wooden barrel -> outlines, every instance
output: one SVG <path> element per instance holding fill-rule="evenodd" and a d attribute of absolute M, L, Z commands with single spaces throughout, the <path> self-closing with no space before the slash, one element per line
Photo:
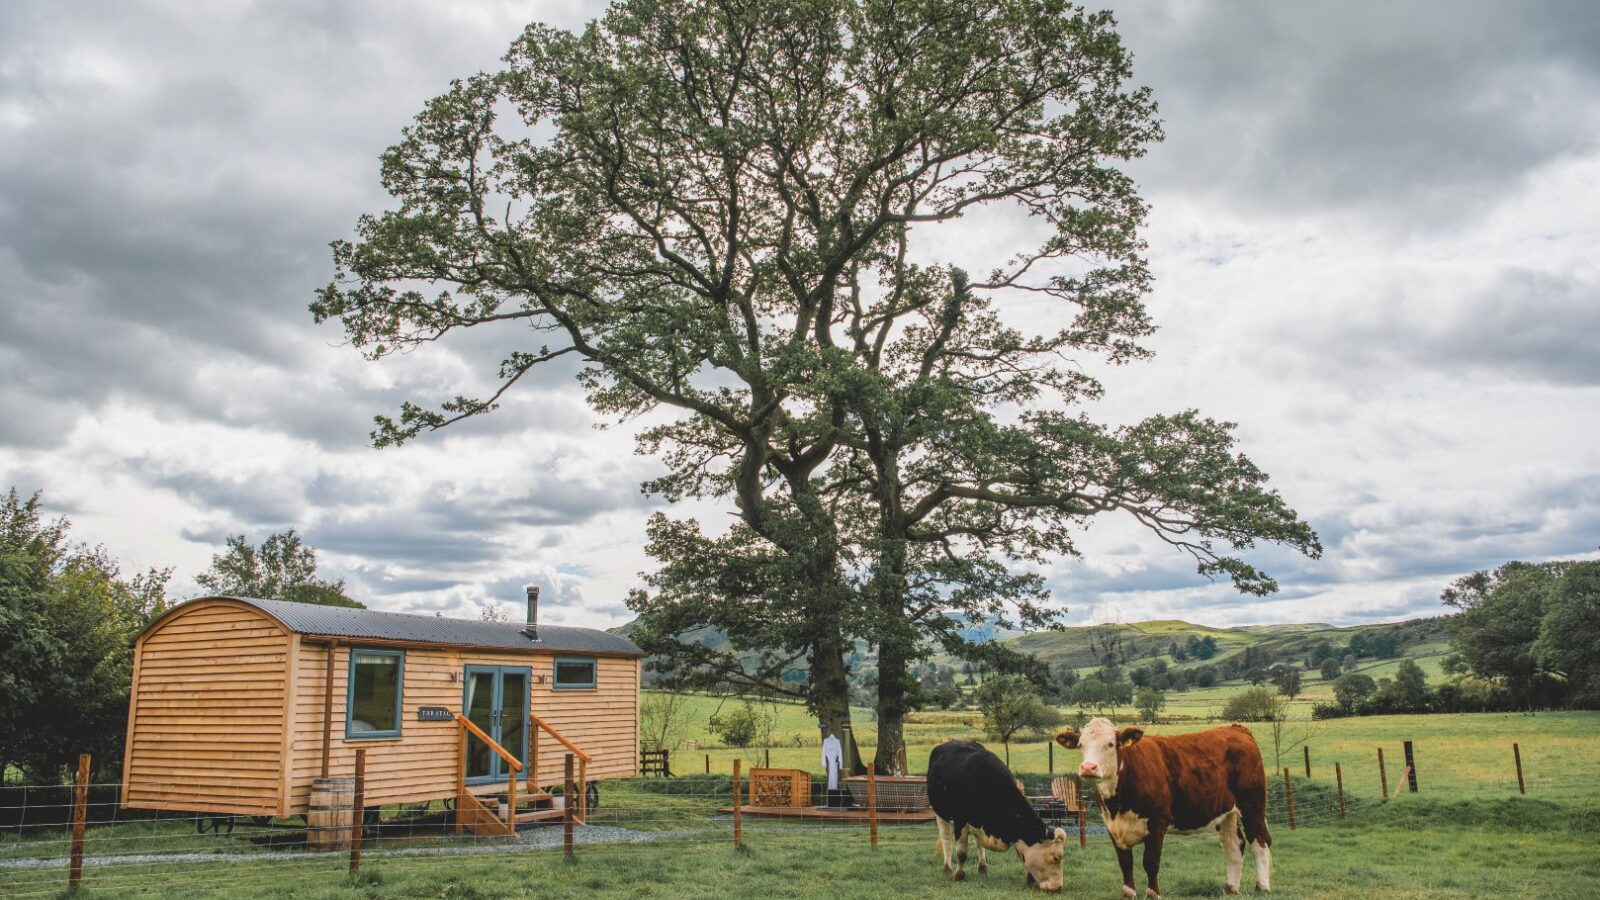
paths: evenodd
<path fill-rule="evenodd" d="M 351 828 L 354 799 L 354 779 L 349 777 L 318 778 L 312 784 L 309 809 L 307 815 L 307 841 L 310 849 L 318 851 L 335 851 L 348 849 L 351 841 Z"/>

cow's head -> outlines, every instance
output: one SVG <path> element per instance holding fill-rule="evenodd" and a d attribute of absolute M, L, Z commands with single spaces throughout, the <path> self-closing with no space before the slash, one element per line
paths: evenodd
<path fill-rule="evenodd" d="M 1132 727 L 1120 730 L 1107 718 L 1095 718 L 1086 724 L 1081 733 L 1065 729 L 1056 735 L 1056 741 L 1068 749 L 1082 749 L 1082 761 L 1079 768 L 1079 776 L 1086 783 L 1097 785 L 1106 796 L 1114 794 L 1118 775 L 1118 750 L 1135 744 L 1143 735 L 1142 729 Z"/>
<path fill-rule="evenodd" d="M 1064 884 L 1063 866 L 1066 831 L 1061 828 L 1054 828 L 1045 840 L 1030 845 L 1019 841 L 1016 846 L 1016 851 L 1023 863 L 1027 874 L 1027 884 L 1034 885 L 1047 892 L 1059 892 Z"/>

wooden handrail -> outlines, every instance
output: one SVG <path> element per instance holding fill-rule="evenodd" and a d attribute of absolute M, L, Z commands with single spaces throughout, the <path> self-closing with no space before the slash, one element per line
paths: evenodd
<path fill-rule="evenodd" d="M 463 715 L 456 713 L 455 718 L 460 725 L 483 742 L 509 764 L 513 772 L 520 772 L 523 767 L 519 760 L 480 728 Z"/>
<path fill-rule="evenodd" d="M 530 713 L 530 718 L 535 726 L 546 731 L 562 745 L 579 759 L 585 762 L 593 762 L 592 757 L 583 751 L 537 715 Z"/>

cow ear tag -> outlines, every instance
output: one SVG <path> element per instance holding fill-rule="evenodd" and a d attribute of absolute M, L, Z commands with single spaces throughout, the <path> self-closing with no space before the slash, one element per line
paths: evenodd
<path fill-rule="evenodd" d="M 1124 737 L 1120 743 L 1120 747 L 1124 748 L 1131 747 L 1135 742 L 1133 738 L 1129 737 Z"/>

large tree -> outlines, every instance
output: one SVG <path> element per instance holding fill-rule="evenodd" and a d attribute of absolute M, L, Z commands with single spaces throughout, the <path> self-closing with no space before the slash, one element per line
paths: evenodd
<path fill-rule="evenodd" d="M 1600 598 L 1600 561 L 1564 561 L 1537 563 L 1511 561 L 1491 571 L 1478 571 L 1455 580 L 1441 595 L 1442 602 L 1460 611 L 1449 620 L 1456 665 L 1473 674 L 1503 684 L 1519 706 L 1536 707 L 1568 703 L 1591 707 L 1600 705 Z"/>
<path fill-rule="evenodd" d="M 1512 561 L 1492 571 L 1479 571 L 1455 580 L 1441 593 L 1441 602 L 1460 611 L 1449 620 L 1453 649 L 1471 673 L 1504 684 L 1519 706 L 1534 707 L 1551 704 L 1559 697 L 1559 682 L 1534 651 L 1545 612 L 1545 606 L 1560 575 L 1558 564 Z"/>
<path fill-rule="evenodd" d="M 1587 708 L 1600 708 L 1600 560 L 1567 564 L 1546 608 L 1539 635 L 1534 644 L 1534 653 L 1544 666 L 1564 677 L 1568 686 L 1570 703 Z"/>
<path fill-rule="evenodd" d="M 1150 280 L 1138 233 L 1146 208 L 1120 166 L 1161 136 L 1148 91 L 1130 86 L 1130 62 L 1109 17 L 1050 0 L 925 3 L 630 0 L 578 34 L 530 25 L 498 73 L 468 77 L 428 105 L 382 163 L 396 209 L 360 220 L 357 241 L 334 244 L 337 276 L 311 307 L 374 358 L 434 341 L 459 328 L 501 328 L 509 345 L 494 392 L 379 418 L 376 443 L 393 444 L 487 410 L 530 371 L 568 354 L 582 358 L 590 403 L 611 417 L 670 409 L 676 416 L 643 432 L 640 445 L 669 468 L 649 489 L 667 497 L 731 500 L 738 522 L 716 531 L 661 514 L 649 523 L 650 552 L 663 563 L 633 600 L 646 648 L 668 653 L 682 675 L 699 673 L 770 692 L 801 692 L 833 726 L 848 713 L 845 656 L 856 638 L 877 648 L 880 769 L 898 758 L 912 663 L 932 645 L 1014 669 L 1020 661 L 960 636 L 963 623 L 999 614 L 1034 628 L 1053 620 L 1041 579 L 1028 567 L 1074 551 L 1073 529 L 1098 512 L 1121 510 L 1248 592 L 1270 591 L 1273 582 L 1231 552 L 1265 538 L 1317 553 L 1316 539 L 1233 446 L 1228 426 L 1186 411 L 1113 430 L 1065 411 L 1102 390 L 1080 363 L 1140 359 L 1150 326 L 1140 299 Z M 925 250 L 986 206 L 1026 221 L 1008 255 L 980 279 Z M 677 635 L 710 626 L 729 636 L 727 648 L 677 640 Z M 782 675 L 803 662 L 811 680 L 799 687 Z"/>

